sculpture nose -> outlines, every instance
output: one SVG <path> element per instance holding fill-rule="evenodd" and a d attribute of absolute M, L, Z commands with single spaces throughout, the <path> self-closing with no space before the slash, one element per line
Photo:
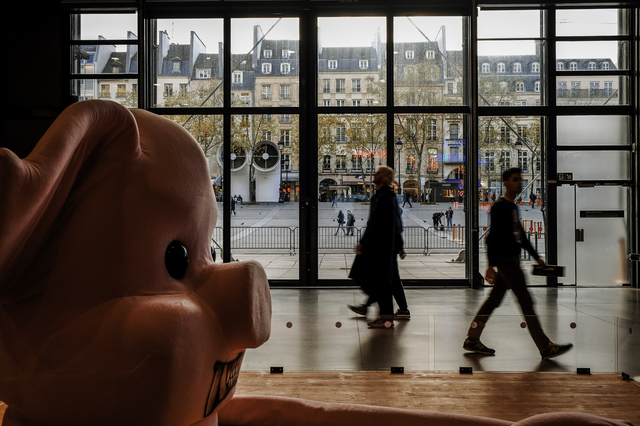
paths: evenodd
<path fill-rule="evenodd" d="M 220 320 L 221 325 L 232 349 L 239 350 L 258 347 L 267 341 L 270 335 L 271 311 L 271 303 L 269 287 L 266 274 L 260 263 L 253 261 L 225 264 L 209 264 L 202 272 L 196 286 L 196 293 L 210 305 Z"/>

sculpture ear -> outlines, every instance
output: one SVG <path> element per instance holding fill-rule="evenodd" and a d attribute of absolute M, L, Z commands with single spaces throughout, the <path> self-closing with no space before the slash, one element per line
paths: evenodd
<path fill-rule="evenodd" d="M 7 149 L 0 149 L 0 304 L 19 297 L 23 290 L 14 288 L 46 241 L 80 170 L 89 156 L 106 154 L 126 162 L 134 161 L 142 156 L 137 126 L 133 115 L 125 108 L 115 102 L 99 101 L 86 101 L 69 106 L 51 126 L 28 157 L 23 160 Z"/>

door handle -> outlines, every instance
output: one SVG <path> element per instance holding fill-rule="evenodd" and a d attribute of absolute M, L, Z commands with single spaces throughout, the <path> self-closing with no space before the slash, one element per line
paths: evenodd
<path fill-rule="evenodd" d="M 584 229 L 576 229 L 575 232 L 575 241 L 578 242 L 584 242 Z"/>

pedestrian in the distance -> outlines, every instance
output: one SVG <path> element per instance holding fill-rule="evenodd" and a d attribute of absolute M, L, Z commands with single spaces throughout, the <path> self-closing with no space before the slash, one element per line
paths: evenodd
<path fill-rule="evenodd" d="M 347 217 L 346 221 L 347 231 L 346 235 L 349 236 L 354 236 L 353 232 L 355 223 L 355 217 L 351 211 L 352 210 L 347 210 Z"/>
<path fill-rule="evenodd" d="M 452 226 L 452 220 L 454 212 L 450 206 L 446 211 L 445 213 L 445 217 L 447 222 L 447 226 Z"/>
<path fill-rule="evenodd" d="M 346 236 L 346 232 L 344 226 L 345 222 L 345 218 L 343 212 L 340 210 L 337 216 L 338 226 L 336 231 L 334 235 L 337 235 L 340 229 L 342 229 L 344 235 L 345 234 Z"/>
<path fill-rule="evenodd" d="M 332 201 L 332 206 L 330 207 L 338 207 L 337 195 L 335 194 L 334 193 Z"/>
<path fill-rule="evenodd" d="M 444 215 L 444 213 L 443 212 L 436 212 L 432 215 L 433 225 L 436 228 L 443 225 L 441 223 L 441 219 Z"/>
<path fill-rule="evenodd" d="M 404 208 L 407 202 L 409 205 L 412 209 L 411 199 L 411 195 L 407 192 L 405 191 L 403 195 L 403 203 L 402 207 Z"/>
<path fill-rule="evenodd" d="M 231 211 L 235 216 L 236 214 L 236 209 L 235 211 L 237 200 L 237 199 L 235 196 L 231 198 Z"/>
<path fill-rule="evenodd" d="M 516 196 L 522 191 L 521 168 L 509 168 L 503 174 L 503 184 L 506 191 L 493 206 L 490 211 L 491 225 L 487 239 L 488 266 L 485 275 L 486 281 L 493 286 L 489 296 L 479 310 L 468 331 L 468 336 L 462 345 L 465 350 L 482 354 L 495 355 L 495 350 L 486 346 L 480 341 L 480 337 L 492 313 L 500 304 L 509 288 L 513 290 L 525 319 L 529 332 L 535 343 L 543 360 L 549 359 L 564 354 L 572 348 L 573 344 L 554 344 L 544 333 L 535 312 L 532 299 L 528 291 L 524 275 L 521 269 L 519 257 L 521 248 L 526 249 L 536 260 L 538 264 L 544 266 L 544 262 L 529 242 L 521 225 L 517 206 L 514 201 Z"/>
<path fill-rule="evenodd" d="M 532 204 L 532 208 L 535 209 L 536 201 L 537 197 L 533 191 L 532 190 L 529 197 Z"/>

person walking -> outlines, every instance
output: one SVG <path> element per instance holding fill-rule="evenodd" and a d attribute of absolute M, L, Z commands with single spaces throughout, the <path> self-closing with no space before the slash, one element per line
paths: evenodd
<path fill-rule="evenodd" d="M 346 235 L 349 236 L 354 236 L 353 232 L 355 223 L 355 217 L 351 211 L 352 210 L 347 210 L 347 217 L 346 222 L 347 230 Z"/>
<path fill-rule="evenodd" d="M 572 348 L 573 344 L 558 344 L 551 342 L 542 329 L 534 309 L 533 301 L 528 291 L 524 275 L 520 266 L 519 256 L 521 248 L 527 250 L 539 265 L 545 266 L 544 262 L 529 242 L 521 225 L 517 205 L 513 202 L 522 189 L 521 168 L 510 168 L 503 172 L 503 182 L 505 192 L 492 207 L 490 212 L 491 226 L 487 239 L 488 265 L 485 275 L 486 281 L 493 286 L 490 294 L 477 313 L 468 331 L 468 335 L 462 347 L 467 351 L 494 356 L 495 350 L 486 346 L 480 341 L 480 337 L 492 313 L 500 304 L 509 288 L 513 290 L 525 319 L 529 332 L 537 347 L 543 360 L 549 359 L 564 354 Z"/>
<path fill-rule="evenodd" d="M 402 207 L 404 208 L 407 202 L 408 203 L 409 203 L 410 208 L 412 208 L 411 199 L 411 195 L 405 191 L 403 195 L 403 203 Z"/>
<path fill-rule="evenodd" d="M 338 223 L 338 227 L 334 235 L 337 235 L 341 228 L 346 237 L 346 232 L 344 226 L 345 222 L 345 218 L 343 212 L 340 210 L 337 216 Z"/>
<path fill-rule="evenodd" d="M 447 226 L 453 226 L 452 224 L 452 220 L 454 212 L 453 211 L 451 207 L 450 207 L 446 210 L 445 215 L 445 217 L 447 222 Z"/>
<path fill-rule="evenodd" d="M 235 211 L 237 200 L 236 196 L 234 195 L 235 196 L 231 198 L 231 211 L 235 216 L 236 214 L 236 209 Z"/>
<path fill-rule="evenodd" d="M 337 196 L 338 195 L 334 194 L 332 199 L 332 203 L 331 207 L 338 207 Z"/>
<path fill-rule="evenodd" d="M 402 236 L 403 228 L 401 213 L 396 216 L 396 233 L 395 240 L 396 248 L 400 250 L 394 258 L 394 276 L 392 282 L 392 289 L 393 297 L 398 305 L 398 309 L 394 315 L 394 320 L 407 320 L 411 318 L 403 285 L 400 277 L 397 257 L 403 260 L 406 256 L 403 247 L 403 240 Z M 369 306 L 373 305 L 377 301 L 374 293 L 368 295 L 368 299 L 365 303 L 358 305 L 347 305 L 349 309 L 358 314 L 366 316 Z M 402 209 L 398 208 L 398 212 Z"/>
<path fill-rule="evenodd" d="M 373 181 L 376 191 L 371 199 L 370 212 L 365 231 L 356 249 L 357 256 L 360 260 L 361 269 L 371 268 L 365 275 L 362 270 L 357 272 L 366 276 L 367 282 L 363 282 L 367 287 L 366 292 L 374 298 L 379 307 L 379 317 L 367 323 L 370 328 L 390 328 L 394 326 L 393 298 L 393 289 L 392 285 L 397 271 L 397 263 L 394 263 L 398 252 L 398 241 L 396 233 L 399 232 L 398 223 L 401 220 L 398 213 L 399 205 L 391 187 L 394 181 L 394 174 L 393 169 L 387 166 L 378 166 Z M 354 267 L 349 277 L 353 277 Z"/>
<path fill-rule="evenodd" d="M 536 201 L 537 197 L 535 193 L 532 190 L 529 197 L 531 202 L 532 208 L 533 209 L 535 209 Z"/>

